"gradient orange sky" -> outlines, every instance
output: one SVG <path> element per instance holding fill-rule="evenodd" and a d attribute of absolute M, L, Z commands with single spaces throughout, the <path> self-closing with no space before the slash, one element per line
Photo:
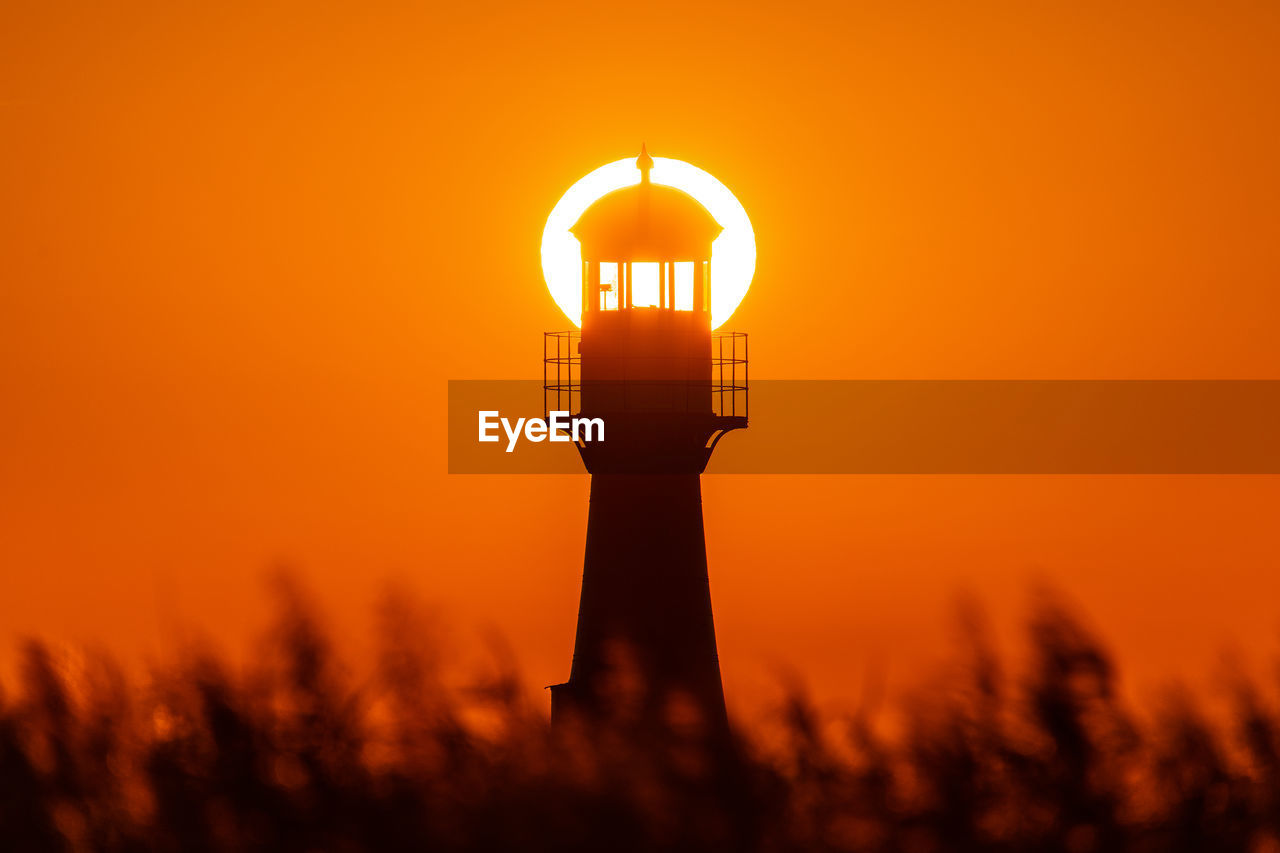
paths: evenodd
<path fill-rule="evenodd" d="M 0 642 L 25 634 L 103 642 L 129 656 L 159 654 L 184 625 L 237 645 L 252 637 L 268 606 L 260 578 L 277 561 L 296 566 L 346 638 L 365 635 L 372 601 L 391 579 L 437 604 L 454 622 L 504 631 L 537 685 L 568 676 L 587 510 L 587 477 L 448 477 L 443 429 L 446 379 L 538 377 L 542 331 L 567 326 L 541 282 L 538 248 L 545 216 L 574 179 L 639 147 L 695 163 L 725 181 L 751 213 L 760 252 L 754 288 L 727 327 L 751 333 L 752 378 L 1280 378 L 1280 133 L 1280 5 L 1259 3 L 499 4 L 176 4 L 7 2 L 0 10 Z M 1207 674 L 1225 647 L 1263 661 L 1280 648 L 1280 478 L 1268 477 L 710 477 L 703 481 L 713 596 L 730 701 L 790 666 L 830 697 L 856 697 L 869 666 L 908 683 L 948 648 L 953 599 L 964 590 L 987 604 L 1002 635 L 1015 636 L 1031 581 L 1047 578 L 1085 607 L 1139 682 Z"/>

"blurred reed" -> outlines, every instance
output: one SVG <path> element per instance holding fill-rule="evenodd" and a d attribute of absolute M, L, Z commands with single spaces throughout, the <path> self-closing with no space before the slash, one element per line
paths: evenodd
<path fill-rule="evenodd" d="M 137 684 L 106 656 L 59 653 L 39 641 L 24 645 L 20 680 L 0 697 L 0 850 L 175 851 L 655 851 L 1280 851 L 1280 714 L 1260 686 L 1241 676 L 1230 690 L 1231 720 L 1214 726 L 1186 693 L 1137 715 L 1118 696 L 1116 665 L 1101 644 L 1052 595 L 1039 598 L 1029 623 L 1030 667 L 1015 679 L 984 637 L 978 617 L 968 621 L 969 660 L 955 680 L 923 690 L 896 712 L 902 721 L 892 737 L 880 734 L 867 712 L 843 718 L 821 714 L 798 688 L 791 690 L 770 731 L 739 729 L 731 756 L 705 753 L 681 731 L 645 743 L 602 728 L 553 731 L 507 659 L 464 689 L 447 686 L 442 655 L 422 612 L 392 596 L 381 614 L 380 652 L 370 672 L 358 673 L 345 666 L 294 584 L 280 581 L 278 615 L 260 656 L 242 673 L 207 652 L 191 652 Z"/>

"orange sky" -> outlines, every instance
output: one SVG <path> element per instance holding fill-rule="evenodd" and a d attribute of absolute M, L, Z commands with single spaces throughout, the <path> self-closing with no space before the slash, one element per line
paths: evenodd
<path fill-rule="evenodd" d="M 346 636 L 362 634 L 375 594 L 395 578 L 465 624 L 505 631 L 537 684 L 568 675 L 586 515 L 586 477 L 449 477 L 445 472 L 445 380 L 539 376 L 542 331 L 567 326 L 542 285 L 537 250 L 546 213 L 574 179 L 639 147 L 702 165 L 731 187 L 753 217 L 760 255 L 755 285 L 729 327 L 750 332 L 753 378 L 1280 378 L 1280 214 L 1280 8 L 1274 2 L 1177 4 L 626 4 L 209 4 L 203 11 L 169 4 L 7 2 L 0 10 L 0 527 L 0 640 L 25 633 L 103 641 L 130 654 L 157 652 L 182 624 L 241 644 L 264 616 L 263 567 L 281 559 L 297 566 Z M 1140 680 L 1205 673 L 1228 645 L 1258 656 L 1280 650 L 1279 477 L 724 477 L 703 484 L 716 615 L 731 700 L 787 664 L 833 696 L 853 696 L 870 662 L 904 683 L 947 648 L 951 602 L 964 589 L 986 602 L 1004 632 L 1017 625 L 1030 581 L 1047 577 L 1083 604 Z"/>

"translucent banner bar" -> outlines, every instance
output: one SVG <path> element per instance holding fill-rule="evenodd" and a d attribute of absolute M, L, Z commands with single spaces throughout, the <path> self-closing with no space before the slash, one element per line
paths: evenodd
<path fill-rule="evenodd" d="M 1280 474 L 1280 381 L 853 381 L 753 380 L 748 427 L 723 434 L 706 471 L 711 474 Z M 544 418 L 543 384 L 535 380 L 470 380 L 449 382 L 449 471 L 461 474 L 585 473 L 576 448 L 571 440 L 551 440 L 558 430 L 529 425 Z M 583 412 L 603 421 L 603 441 L 608 441 L 610 421 L 635 415 Z M 479 441 L 481 412 L 489 412 L 491 441 Z"/>

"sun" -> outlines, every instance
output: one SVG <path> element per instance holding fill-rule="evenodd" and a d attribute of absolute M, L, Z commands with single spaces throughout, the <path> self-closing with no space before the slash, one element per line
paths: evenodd
<path fill-rule="evenodd" d="M 745 296 L 754 275 L 756 256 L 754 232 L 744 207 L 726 186 L 709 173 L 689 163 L 677 159 L 654 157 L 650 178 L 653 183 L 674 187 L 689 194 L 704 206 L 724 229 L 713 244 L 711 267 L 711 326 L 717 328 L 727 321 Z M 575 325 L 581 326 L 581 260 L 579 243 L 568 230 L 592 203 L 605 194 L 640 182 L 634 156 L 601 166 L 574 183 L 557 203 L 548 218 L 542 238 L 541 253 L 543 274 L 549 290 L 559 307 Z"/>

